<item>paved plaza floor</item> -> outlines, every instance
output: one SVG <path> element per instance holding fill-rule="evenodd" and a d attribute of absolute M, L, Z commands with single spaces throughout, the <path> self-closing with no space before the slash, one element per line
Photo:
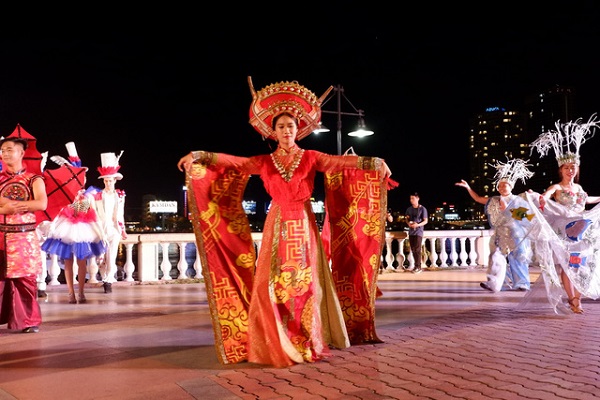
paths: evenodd
<path fill-rule="evenodd" d="M 115 284 L 112 294 L 104 294 L 100 286 L 90 286 L 87 291 L 88 304 L 69 304 L 65 286 L 48 286 L 48 298 L 41 301 L 44 322 L 39 333 L 24 334 L 7 330 L 5 325 L 0 327 L 0 400 L 75 399 L 169 400 L 186 399 L 570 399 L 593 399 L 600 394 L 600 304 L 590 299 L 583 300 L 584 314 L 554 314 L 546 302 L 530 302 L 527 307 L 520 307 L 527 292 L 509 291 L 495 294 L 479 288 L 479 282 L 486 280 L 483 269 L 454 269 L 423 272 L 417 275 L 406 272 L 391 272 L 378 275 L 383 296 L 377 300 L 377 333 L 385 343 L 357 346 L 333 351 L 333 356 L 317 363 L 297 365 L 287 368 L 271 368 L 250 364 L 220 365 L 215 354 L 213 335 L 203 283 Z M 532 280 L 536 281 L 538 273 L 532 271 Z"/>

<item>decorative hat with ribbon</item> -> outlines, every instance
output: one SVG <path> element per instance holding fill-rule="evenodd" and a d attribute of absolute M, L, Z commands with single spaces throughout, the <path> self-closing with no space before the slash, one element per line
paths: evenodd
<path fill-rule="evenodd" d="M 68 154 L 68 160 L 60 156 L 55 155 L 50 157 L 52 161 L 61 166 L 66 164 L 71 165 L 75 167 L 81 167 L 87 171 L 88 169 L 87 167 L 82 167 L 82 164 L 81 160 L 78 155 L 74 142 L 69 142 L 65 144 Z"/>
<path fill-rule="evenodd" d="M 596 119 L 596 114 L 592 114 L 587 123 L 582 123 L 581 118 L 576 120 L 565 123 L 555 122 L 556 130 L 551 130 L 541 134 L 535 141 L 530 144 L 533 152 L 534 147 L 542 157 L 547 155 L 550 149 L 553 149 L 559 167 L 566 163 L 574 163 L 580 166 L 580 146 L 594 135 L 594 128 L 598 128 L 598 122 Z"/>
<path fill-rule="evenodd" d="M 281 82 L 272 84 L 257 92 L 255 90 L 252 83 L 251 77 L 247 77 L 253 99 L 250 108 L 250 124 L 265 138 L 276 139 L 274 131 L 272 127 L 272 122 L 275 117 L 283 113 L 289 113 L 297 119 L 298 123 L 297 141 L 309 135 L 319 125 L 321 114 L 321 105 L 334 86 L 332 86 L 319 98 L 309 90 L 295 81 L 291 82 Z"/>
<path fill-rule="evenodd" d="M 498 162 L 494 165 L 492 165 L 497 171 L 494 177 L 496 188 L 500 182 L 507 182 L 514 189 L 516 181 L 520 179 L 524 185 L 526 180 L 532 177 L 535 174 L 527 168 L 530 164 L 523 160 L 518 158 L 516 159 L 508 160 L 506 163 Z"/>
<path fill-rule="evenodd" d="M 103 166 L 97 168 L 100 174 L 99 179 L 109 178 L 112 177 L 118 180 L 122 179 L 123 175 L 117 171 L 120 169 L 119 160 L 123 153 L 122 150 L 118 157 L 113 152 L 107 153 L 101 153 L 101 165 Z"/>

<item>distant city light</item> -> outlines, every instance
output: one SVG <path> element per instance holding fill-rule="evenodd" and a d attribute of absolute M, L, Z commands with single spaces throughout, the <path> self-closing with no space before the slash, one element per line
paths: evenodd
<path fill-rule="evenodd" d="M 251 200 L 249 201 L 244 200 L 243 202 L 242 200 L 242 205 L 244 210 L 247 215 L 249 214 L 252 215 L 256 214 L 256 201 Z"/>
<path fill-rule="evenodd" d="M 311 204 L 313 212 L 318 214 L 320 213 L 324 213 L 325 211 L 325 209 L 324 202 L 319 200 L 320 201 L 311 201 Z"/>

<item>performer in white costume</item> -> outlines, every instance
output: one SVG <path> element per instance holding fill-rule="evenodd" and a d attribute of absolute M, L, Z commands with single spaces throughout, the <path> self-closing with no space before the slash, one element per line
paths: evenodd
<path fill-rule="evenodd" d="M 549 131 L 539 136 L 531 145 L 544 157 L 552 148 L 558 162 L 560 182 L 552 185 L 542 194 L 532 192 L 527 194 L 530 204 L 535 205 L 535 224 L 530 236 L 534 244 L 536 258 L 540 266 L 548 300 L 556 313 L 567 313 L 571 311 L 578 314 L 584 313 L 581 303 L 582 296 L 594 299 L 600 298 L 600 254 L 600 206 L 596 205 L 591 210 L 586 210 L 586 204 L 600 203 L 600 196 L 589 196 L 578 182 L 580 169 L 580 147 L 587 139 L 591 138 L 598 124 L 594 113 L 587 123 L 582 123 L 581 119 L 565 123 L 556 122 L 556 131 Z M 563 302 L 566 294 L 567 303 Z M 524 304 L 529 300 L 525 297 Z"/>
<path fill-rule="evenodd" d="M 117 171 L 120 169 L 119 160 L 123 152 L 122 150 L 118 157 L 113 153 L 101 153 L 101 167 L 97 167 L 100 174 L 99 179 L 103 179 L 105 185 L 104 189 L 95 195 L 95 206 L 97 215 L 101 222 L 108 243 L 108 247 L 103 261 L 99 266 L 99 271 L 102 278 L 104 291 L 106 293 L 112 293 L 112 283 L 117 281 L 116 277 L 117 267 L 116 262 L 120 241 L 127 238 L 124 221 L 125 192 L 115 188 L 116 181 L 122 179 L 123 175 Z"/>
<path fill-rule="evenodd" d="M 530 290 L 529 265 L 532 258 L 531 244 L 528 235 L 533 215 L 528 209 L 529 205 L 524 194 L 516 195 L 512 193 L 516 181 L 520 180 L 525 184 L 525 180 L 533 176 L 533 172 L 529 171 L 527 162 L 520 159 L 513 159 L 505 163 L 497 162 L 494 166 L 497 170 L 494 183 L 499 195 L 488 198 L 481 196 L 474 192 L 466 181 L 462 180 L 455 185 L 465 188 L 476 202 L 485 205 L 485 213 L 494 232 L 490 242 L 490 257 L 487 273 L 487 282 L 480 283 L 481 287 L 496 293 L 502 290 Z"/>

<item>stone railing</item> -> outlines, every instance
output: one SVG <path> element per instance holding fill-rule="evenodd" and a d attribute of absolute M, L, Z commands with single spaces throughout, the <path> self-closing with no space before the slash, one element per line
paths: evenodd
<path fill-rule="evenodd" d="M 180 279 L 202 278 L 202 270 L 195 243 L 195 235 L 191 233 L 166 233 L 164 234 L 130 234 L 127 240 L 121 242 L 120 254 L 117 263 L 119 267 L 117 279 L 121 281 L 138 282 L 147 282 Z M 451 267 L 487 267 L 491 230 L 426 230 L 423 243 L 426 265 L 442 268 Z M 392 271 L 402 267 L 411 269 L 414 265 L 414 261 L 409 251 L 407 233 L 403 231 L 387 231 L 384 250 L 382 255 L 381 272 Z M 45 289 L 45 282 L 49 285 L 60 285 L 59 277 L 62 268 L 56 256 L 46 257 L 47 261 L 40 282 L 41 289 Z M 98 264 L 94 258 L 88 264 L 88 283 L 97 283 Z M 262 233 L 251 233 L 258 250 L 261 245 Z"/>

